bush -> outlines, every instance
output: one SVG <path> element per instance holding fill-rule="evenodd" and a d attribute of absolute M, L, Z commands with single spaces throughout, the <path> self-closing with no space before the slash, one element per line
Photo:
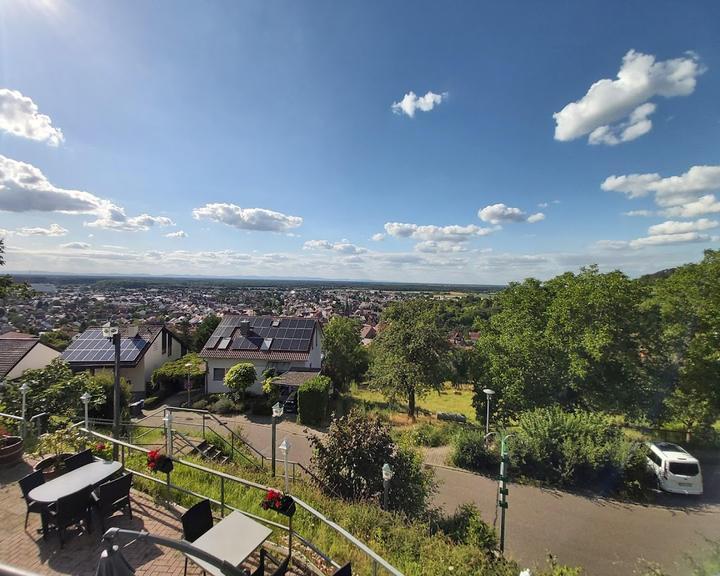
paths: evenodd
<path fill-rule="evenodd" d="M 238 405 L 234 402 L 227 395 L 218 399 L 212 407 L 212 411 L 221 414 L 228 414 L 238 412 Z"/>
<path fill-rule="evenodd" d="M 207 399 L 203 398 L 196 401 L 192 404 L 192 408 L 198 410 L 207 410 L 209 404 Z"/>
<path fill-rule="evenodd" d="M 415 426 L 405 433 L 407 439 L 413 446 L 436 447 L 446 445 L 450 443 L 459 430 L 457 426 L 448 424 L 423 422 Z"/>
<path fill-rule="evenodd" d="M 519 416 L 517 436 L 511 443 L 513 464 L 517 466 L 524 475 L 565 487 L 590 487 L 606 493 L 629 491 L 640 492 L 653 484 L 651 474 L 645 469 L 642 445 L 625 439 L 623 433 L 606 414 L 580 411 L 572 413 L 565 412 L 559 407 L 524 412 Z"/>
<path fill-rule="evenodd" d="M 483 430 L 478 428 L 467 428 L 459 431 L 453 440 L 453 450 L 451 454 L 451 461 L 453 465 L 466 469 L 484 473 L 497 473 L 499 469 L 499 464 L 500 460 L 498 452 L 490 447 L 485 441 Z"/>
<path fill-rule="evenodd" d="M 195 353 L 190 353 L 174 361 L 167 362 L 153 372 L 152 376 L 153 392 L 157 391 L 161 392 L 156 396 L 165 397 L 175 392 L 183 389 L 189 376 L 194 385 L 200 383 L 205 375 L 205 362 Z M 188 368 L 186 364 L 193 364 Z"/>
<path fill-rule="evenodd" d="M 479 511 L 474 504 L 468 503 L 462 505 L 450 516 L 438 518 L 435 522 L 435 527 L 451 538 L 454 543 L 471 545 L 487 551 L 491 551 L 497 548 L 498 542 L 494 528 L 483 521 Z"/>
<path fill-rule="evenodd" d="M 160 406 L 165 397 L 156 396 L 153 396 L 145 398 L 143 407 L 148 410 L 152 410 Z"/>
<path fill-rule="evenodd" d="M 299 388 L 297 397 L 298 399 L 298 415 L 300 423 L 308 425 L 318 425 L 322 423 L 325 418 L 327 411 L 331 381 L 329 377 L 325 376 L 316 376 L 303 383 Z"/>
<path fill-rule="evenodd" d="M 400 511 L 411 517 L 416 517 L 425 512 L 428 499 L 434 487 L 432 473 L 425 470 L 419 455 L 411 450 L 398 447 L 392 440 L 389 426 L 376 418 L 367 418 L 357 411 L 352 411 L 349 415 L 333 420 L 325 438 L 310 437 L 314 452 L 312 463 L 318 477 L 323 479 L 322 488 L 351 501 L 368 500 L 379 503 L 383 495 L 382 465 L 386 462 L 393 468 L 394 476 L 390 483 L 388 504 L 391 509 Z"/>
<path fill-rule="evenodd" d="M 258 416 L 268 416 L 272 415 L 272 405 L 267 398 L 259 398 L 252 401 L 250 408 L 251 414 Z"/>

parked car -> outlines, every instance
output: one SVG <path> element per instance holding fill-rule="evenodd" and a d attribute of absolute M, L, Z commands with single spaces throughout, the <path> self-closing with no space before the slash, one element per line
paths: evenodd
<path fill-rule="evenodd" d="M 297 413 L 297 391 L 292 391 L 288 396 L 283 405 L 284 412 L 293 414 Z"/>
<path fill-rule="evenodd" d="M 699 461 L 683 448 L 675 444 L 667 442 L 647 443 L 648 451 L 647 460 L 648 466 L 657 477 L 659 489 L 672 493 L 694 495 L 701 495 L 703 491 L 702 473 Z"/>

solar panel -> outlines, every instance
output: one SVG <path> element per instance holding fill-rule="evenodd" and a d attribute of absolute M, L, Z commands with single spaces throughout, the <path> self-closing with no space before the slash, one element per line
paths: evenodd
<path fill-rule="evenodd" d="M 102 336 L 102 329 L 92 328 L 87 330 L 73 340 L 68 348 L 63 354 L 63 358 L 69 362 L 86 363 L 113 363 L 115 358 L 115 348 L 112 341 Z M 138 337 L 133 338 L 121 338 L 120 351 L 120 361 L 125 362 L 133 362 L 148 344 L 148 340 Z"/>
<path fill-rule="evenodd" d="M 210 349 L 214 348 L 217 344 L 219 342 L 220 338 L 216 336 L 211 336 L 207 343 L 205 347 L 209 349 Z"/>
<path fill-rule="evenodd" d="M 222 338 L 218 344 L 217 347 L 219 350 L 223 350 L 227 349 L 231 342 L 231 338 Z"/>

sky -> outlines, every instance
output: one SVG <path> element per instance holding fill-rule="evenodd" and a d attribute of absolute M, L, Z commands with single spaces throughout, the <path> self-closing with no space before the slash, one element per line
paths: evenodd
<path fill-rule="evenodd" d="M 591 264 L 635 276 L 702 259 L 703 249 L 720 249 L 720 4 L 716 1 L 455 2 L 395 1 L 140 1 L 3 0 L 0 4 L 0 236 L 5 238 L 7 271 L 308 278 L 499 284 L 532 276 L 543 279 Z"/>

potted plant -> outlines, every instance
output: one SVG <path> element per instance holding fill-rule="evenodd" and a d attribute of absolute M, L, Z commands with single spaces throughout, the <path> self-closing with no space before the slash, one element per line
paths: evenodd
<path fill-rule="evenodd" d="M 34 465 L 34 471 L 42 470 L 46 481 L 59 476 L 65 472 L 64 462 L 67 457 L 71 456 L 80 443 L 80 439 L 79 435 L 76 431 L 69 429 L 61 429 L 41 437 L 38 444 L 37 454 L 43 458 Z M 50 453 L 50 457 L 45 455 Z"/>
<path fill-rule="evenodd" d="M 156 450 L 150 450 L 147 455 L 147 467 L 153 472 L 158 472 L 170 473 L 173 469 L 173 463 L 172 459 Z"/>
<path fill-rule="evenodd" d="M 276 490 L 269 489 L 261 503 L 261 507 L 265 510 L 272 510 L 289 517 L 293 516 L 296 510 L 296 505 L 292 497 Z"/>
<path fill-rule="evenodd" d="M 6 467 L 11 466 L 21 461 L 24 453 L 24 443 L 22 438 L 18 436 L 7 435 L 7 431 L 4 427 L 0 426 L 0 467 Z"/>

